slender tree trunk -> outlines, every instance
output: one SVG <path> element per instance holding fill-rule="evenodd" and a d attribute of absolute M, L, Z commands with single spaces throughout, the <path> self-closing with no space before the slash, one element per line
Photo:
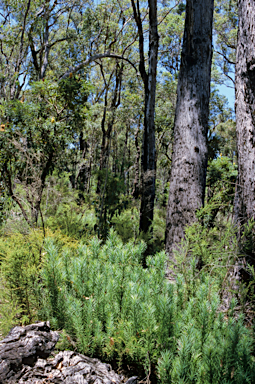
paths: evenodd
<path fill-rule="evenodd" d="M 149 65 L 147 81 L 147 85 L 145 88 L 145 109 L 144 130 L 142 159 L 142 195 L 140 213 L 140 231 L 147 233 L 152 223 L 154 211 L 156 168 L 155 153 L 155 123 L 154 119 L 155 111 L 156 83 L 158 49 L 158 40 L 159 42 L 157 27 L 157 0 L 149 0 Z"/>
<path fill-rule="evenodd" d="M 157 0 L 148 0 L 149 10 L 149 64 L 148 73 L 146 72 L 145 65 L 143 32 L 139 6 L 139 1 L 137 1 L 137 5 L 135 5 L 134 0 L 131 0 L 135 20 L 138 28 L 139 42 L 139 50 L 140 58 L 139 69 L 144 83 L 145 97 L 144 133 L 141 163 L 142 167 L 142 190 L 140 214 L 140 232 L 148 233 L 148 232 L 153 220 L 155 193 L 155 125 L 154 121 L 155 109 L 156 83 L 158 48 L 158 42 L 159 40 L 157 28 Z"/>
<path fill-rule="evenodd" d="M 166 225 L 166 249 L 171 259 L 173 250 L 184 236 L 185 227 L 196 220 L 195 212 L 204 204 L 205 185 L 207 162 L 207 140 L 209 107 L 212 49 L 213 0 L 187 0 L 186 9 L 185 27 L 177 92 L 177 101 L 174 128 L 174 138 L 170 186 Z"/>
<path fill-rule="evenodd" d="M 128 124 L 127 123 L 126 128 L 125 140 L 124 144 L 122 160 L 121 166 L 120 173 L 121 178 L 124 179 L 124 173 L 126 160 L 126 156 L 128 140 L 128 135 L 130 128 Z"/>
<path fill-rule="evenodd" d="M 130 185 L 130 172 L 128 169 L 128 172 L 126 174 L 126 193 L 129 197 Z M 128 151 L 128 167 L 130 166 L 131 160 L 130 161 L 131 157 L 131 145 L 129 140 Z"/>
<path fill-rule="evenodd" d="M 255 0 L 238 0 L 238 7 L 239 18 L 238 39 L 236 61 L 236 80 L 235 84 L 236 102 L 236 126 L 237 140 L 238 162 L 238 175 L 235 200 L 235 215 L 240 231 L 241 235 L 243 226 L 250 219 L 255 218 Z"/>
<path fill-rule="evenodd" d="M 108 122 L 107 129 L 105 129 L 106 121 L 106 115 L 108 102 L 107 97 L 108 99 L 108 90 L 109 84 L 107 85 L 105 97 L 105 103 L 103 116 L 101 124 L 102 134 L 103 134 L 102 139 L 101 149 L 100 162 L 100 171 L 106 168 L 106 164 L 108 163 L 108 159 L 110 147 L 111 136 L 113 127 L 115 120 L 116 111 L 120 103 L 120 95 L 123 67 L 123 63 L 120 68 L 117 64 L 117 67 L 115 71 L 116 75 L 115 82 L 115 86 L 112 99 L 110 108 L 111 116 Z M 101 190 L 101 183 L 102 185 L 101 174 L 98 178 L 97 189 L 97 193 L 99 194 Z M 107 166 L 108 167 L 109 163 Z"/>
<path fill-rule="evenodd" d="M 134 166 L 135 170 L 135 174 L 133 186 L 132 196 L 136 199 L 139 197 L 140 189 L 140 174 L 139 170 L 140 154 L 140 147 L 138 142 L 138 138 L 140 126 L 140 124 L 139 123 L 136 131 L 135 134 L 135 144 L 137 153 L 136 154 L 136 158 Z"/>
<path fill-rule="evenodd" d="M 54 156 L 54 152 L 52 149 L 48 156 L 48 158 L 40 176 L 40 185 L 37 192 L 38 195 L 32 210 L 32 222 L 37 225 L 40 209 L 42 197 L 45 186 L 46 178 L 48 175 L 53 164 Z"/>
<path fill-rule="evenodd" d="M 78 169 L 75 178 L 74 188 L 78 188 L 79 191 L 84 192 L 85 192 L 87 188 L 88 178 L 88 167 L 85 161 L 86 156 L 88 148 L 88 145 L 84 138 L 83 132 L 81 130 L 79 137 L 80 158 L 80 162 L 82 163 L 78 165 Z M 82 194 L 80 194 L 80 197 L 82 197 Z"/>

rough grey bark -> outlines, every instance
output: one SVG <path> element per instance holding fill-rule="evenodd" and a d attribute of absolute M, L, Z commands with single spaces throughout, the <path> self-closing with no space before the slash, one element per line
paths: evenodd
<path fill-rule="evenodd" d="M 174 138 L 169 197 L 166 224 L 166 249 L 171 259 L 173 250 L 184 236 L 185 227 L 196 220 L 195 214 L 197 209 L 201 207 L 204 201 L 207 160 L 207 139 L 211 72 L 212 44 L 213 0 L 187 0 L 186 9 L 185 27 L 177 92 L 177 101 L 174 126 Z"/>
<path fill-rule="evenodd" d="M 236 60 L 236 80 L 235 84 L 236 102 L 236 128 L 237 140 L 238 162 L 238 175 L 235 199 L 235 216 L 241 232 L 244 224 L 250 219 L 255 218 L 255 0 L 238 0 L 238 7 L 239 19 L 238 38 Z"/>
<path fill-rule="evenodd" d="M 64 384 L 119 384 L 123 383 L 123 377 L 117 374 L 112 370 L 110 365 L 101 362 L 97 359 L 87 357 L 78 353 L 71 351 L 63 351 L 58 353 L 55 357 L 44 359 L 39 358 L 33 366 L 26 365 L 16 377 L 16 379 L 7 381 L 10 384 L 43 384 L 47 383 Z"/>
<path fill-rule="evenodd" d="M 40 322 L 42 323 L 33 324 L 26 327 L 17 327 L 13 328 L 5 339 L 0 342 L 0 384 L 9 382 L 16 379 L 16 376 L 21 369 L 23 365 L 33 365 L 38 357 L 44 358 L 48 357 L 53 350 L 59 338 L 58 333 L 50 330 L 49 322 Z"/>
<path fill-rule="evenodd" d="M 58 339 L 58 333 L 50 330 L 49 322 L 40 322 L 42 323 L 32 324 L 25 327 L 17 327 L 13 328 L 7 337 L 0 342 L 0 384 L 43 384 L 47 383 L 64 384 L 119 384 L 123 383 L 128 384 L 138 384 L 137 377 L 132 377 L 125 381 L 123 376 L 119 375 L 112 370 L 110 365 L 103 363 L 99 360 L 94 358 L 90 358 L 72 351 L 64 351 L 60 352 L 54 356 L 49 356 L 52 352 Z"/>

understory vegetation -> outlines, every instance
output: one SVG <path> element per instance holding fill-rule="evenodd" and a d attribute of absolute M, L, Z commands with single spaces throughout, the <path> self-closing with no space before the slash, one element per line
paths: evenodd
<path fill-rule="evenodd" d="M 187 228 L 186 237 L 175 256 L 175 265 L 169 265 L 163 247 L 164 222 L 162 208 L 156 211 L 154 229 L 154 240 L 155 254 L 146 258 L 146 267 L 144 267 L 144 255 L 147 245 L 138 233 L 138 212 L 136 206 L 131 206 L 119 214 L 114 215 L 106 240 L 99 239 L 96 235 L 96 214 L 91 203 L 77 204 L 75 195 L 71 195 L 67 178 L 62 176 L 57 189 L 59 198 L 58 207 L 48 201 L 48 218 L 45 214 L 44 225 L 30 230 L 24 224 L 24 219 L 16 215 L 15 208 L 2 227 L 2 235 L 0 239 L 1 282 L 0 299 L 1 312 L 0 323 L 0 332 L 3 338 L 13 325 L 24 324 L 37 320 L 50 320 L 52 328 L 62 332 L 57 349 L 75 349 L 82 353 L 109 361 L 115 368 L 128 375 L 138 374 L 141 379 L 145 377 L 153 383 L 253 383 L 255 378 L 253 303 L 254 295 L 254 272 L 251 267 L 249 272 L 253 277 L 248 284 L 238 283 L 234 277 L 234 268 L 241 255 L 237 243 L 235 229 L 231 221 L 225 214 L 223 207 L 225 193 L 215 184 L 213 192 L 219 196 L 198 213 L 198 222 Z M 169 268 L 174 270 L 174 281 L 166 279 Z M 219 210 L 217 217 L 210 225 L 215 209 Z M 244 239 L 243 248 L 247 250 L 249 246 Z M 210 181 L 212 189 L 213 181 L 213 169 Z M 224 163 L 225 159 L 219 159 L 218 163 Z M 247 230 L 252 231 L 252 222 Z"/>
<path fill-rule="evenodd" d="M 254 62 L 254 9 L 247 0 L 165 0 L 161 2 L 154 0 L 54 0 L 1 0 L 0 8 L 0 339 L 4 338 L 13 327 L 47 319 L 60 334 L 57 350 L 70 349 L 108 361 L 114 369 L 128 377 L 137 375 L 141 384 L 255 384 L 255 299 L 254 138 Z M 236 95 L 244 98 L 236 102 L 236 110 L 243 108 L 237 116 L 222 93 L 225 85 L 230 89 L 236 87 Z M 235 76 L 235 62 L 239 68 Z"/>
<path fill-rule="evenodd" d="M 165 221 L 167 192 L 162 193 L 162 184 L 158 183 L 152 235 L 139 233 L 139 205 L 135 199 L 121 192 L 122 184 L 117 176 L 109 175 L 104 203 L 105 217 L 100 226 L 100 200 L 96 191 L 97 183 L 91 184 L 91 194 L 83 193 L 73 187 L 69 173 L 55 170 L 46 180 L 37 224 L 31 227 L 20 212 L 18 205 L 2 193 L 0 245 L 0 333 L 2 339 L 14 325 L 25 325 L 37 320 L 50 320 L 52 328 L 58 330 L 61 336 L 56 349 L 74 349 L 82 353 L 110 362 L 114 368 L 128 376 L 135 374 L 151 383 L 204 383 L 253 383 L 255 379 L 254 336 L 254 292 L 255 276 L 254 269 L 243 261 L 253 254 L 253 244 L 254 224 L 252 220 L 244 229 L 242 238 L 238 241 L 233 220 L 233 205 L 235 182 L 237 171 L 235 162 L 223 154 L 209 161 L 206 192 L 206 204 L 197 213 L 197 222 L 186 228 L 186 235 L 171 263 L 164 250 Z M 242 265 L 243 282 L 236 279 L 235 271 L 237 265 Z M 25 196 L 26 190 L 21 184 L 19 190 L 20 196 Z M 152 254 L 146 257 L 146 250 L 149 245 Z"/>

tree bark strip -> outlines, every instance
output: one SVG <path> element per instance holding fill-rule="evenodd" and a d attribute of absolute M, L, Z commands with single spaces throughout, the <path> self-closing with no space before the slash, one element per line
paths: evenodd
<path fill-rule="evenodd" d="M 238 175 L 235 199 L 235 217 L 241 233 L 244 225 L 250 219 L 255 218 L 255 0 L 238 0 L 238 7 L 239 18 L 238 39 L 236 61 L 236 80 L 235 84 L 236 104 L 236 127 L 238 158 Z"/>
<path fill-rule="evenodd" d="M 138 124 L 137 129 L 135 133 L 135 139 L 136 153 L 136 157 L 134 166 L 135 170 L 135 176 L 134 178 L 132 195 L 136 200 L 139 196 L 140 190 L 140 175 L 139 171 L 140 153 L 140 147 L 138 142 L 138 138 L 140 126 L 140 124 Z"/>
<path fill-rule="evenodd" d="M 153 220 L 155 193 L 155 124 L 154 120 L 155 110 L 156 84 L 158 49 L 159 39 L 157 27 L 157 0 L 148 0 L 149 10 L 149 63 L 148 74 L 146 71 L 145 64 L 143 31 L 139 5 L 139 0 L 137 0 L 137 4 L 136 6 L 134 0 L 131 0 L 135 20 L 138 28 L 139 44 L 139 53 L 140 57 L 139 66 L 139 70 L 144 84 L 145 98 L 144 129 L 142 155 L 141 162 L 142 173 L 141 178 L 142 184 L 141 195 L 140 222 L 140 232 L 148 233 Z"/>
<path fill-rule="evenodd" d="M 177 91 L 177 101 L 174 128 L 174 138 L 170 186 L 166 225 L 166 250 L 172 259 L 173 250 L 184 236 L 185 227 L 196 220 L 195 212 L 203 205 L 204 201 L 207 160 L 207 139 L 209 108 L 212 49 L 213 0 L 187 0 L 185 25 L 181 61 Z"/>
<path fill-rule="evenodd" d="M 142 163 L 142 193 L 140 215 L 140 231 L 146 233 L 148 232 L 153 220 L 154 209 L 155 191 L 156 169 L 155 135 L 155 123 L 154 119 L 155 111 L 156 83 L 157 68 L 158 48 L 159 40 L 157 28 L 157 1 L 153 0 L 148 0 L 149 8 L 149 64 L 147 80 L 147 86 L 145 86 L 145 111 L 144 126 L 143 147 L 141 163 Z"/>

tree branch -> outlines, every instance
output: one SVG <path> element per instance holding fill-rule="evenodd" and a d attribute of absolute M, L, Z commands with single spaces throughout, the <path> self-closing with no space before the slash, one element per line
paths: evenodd
<path fill-rule="evenodd" d="M 139 0 L 137 0 L 137 9 L 134 0 L 131 0 L 132 8 L 133 8 L 133 12 L 137 27 L 138 31 L 139 39 L 139 53 L 140 57 L 139 64 L 139 70 L 144 83 L 145 89 L 145 91 L 148 86 L 148 76 L 145 68 L 144 49 L 144 43 L 143 30 L 140 12 L 139 4 Z"/>
<path fill-rule="evenodd" d="M 216 50 L 214 50 L 217 54 L 221 55 L 229 64 L 231 64 L 235 65 L 237 63 L 235 62 L 234 62 L 228 59 L 226 55 L 223 54 L 223 53 Z"/>
<path fill-rule="evenodd" d="M 90 64 L 90 63 L 99 59 L 106 58 L 113 58 L 122 60 L 126 61 L 134 68 L 136 72 L 138 72 L 136 67 L 129 59 L 117 54 L 113 53 L 106 52 L 106 53 L 94 55 L 89 58 L 85 61 L 81 63 L 74 67 L 70 67 L 68 71 L 59 78 L 60 80 L 67 78 L 71 73 L 75 73 L 82 69 L 86 66 Z"/>
<path fill-rule="evenodd" d="M 25 210 L 17 197 L 17 196 L 14 195 L 12 188 L 11 176 L 9 171 L 8 170 L 6 162 L 4 165 L 5 174 L 7 175 L 7 183 L 9 191 L 9 193 L 11 197 L 17 204 L 20 208 L 24 218 L 29 225 L 29 226 L 33 226 L 32 225 L 29 219 Z"/>

